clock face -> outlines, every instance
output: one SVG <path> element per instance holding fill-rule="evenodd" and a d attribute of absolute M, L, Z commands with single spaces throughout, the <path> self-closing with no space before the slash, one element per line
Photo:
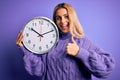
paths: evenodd
<path fill-rule="evenodd" d="M 43 54 L 47 52 L 57 43 L 59 36 L 58 29 L 56 25 L 55 25 L 53 21 L 45 17 L 37 17 L 35 18 L 34 18 L 28 22 L 25 26 L 23 30 L 23 37 L 24 35 L 23 42 L 24 46 L 30 51 L 34 53 L 41 54 Z"/>

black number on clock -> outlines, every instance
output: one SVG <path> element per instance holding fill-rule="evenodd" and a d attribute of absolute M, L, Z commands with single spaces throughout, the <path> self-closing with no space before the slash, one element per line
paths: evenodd
<path fill-rule="evenodd" d="M 28 40 L 29 45 L 31 42 L 31 40 Z"/>
<path fill-rule="evenodd" d="M 34 22 L 31 24 L 34 26 L 38 25 Z"/>
<path fill-rule="evenodd" d="M 31 30 L 30 26 L 29 28 L 28 26 L 28 30 Z"/>
<path fill-rule="evenodd" d="M 46 48 L 48 48 L 48 45 L 46 45 Z"/>
<path fill-rule="evenodd" d="M 52 34 L 53 39 L 55 36 L 55 34 Z"/>
<path fill-rule="evenodd" d="M 48 22 L 47 24 L 48 28 L 50 24 Z"/>
<path fill-rule="evenodd" d="M 35 44 L 33 44 L 33 47 L 35 47 Z"/>
<path fill-rule="evenodd" d="M 43 21 L 41 19 L 39 22 L 40 25 L 43 25 Z"/>
<path fill-rule="evenodd" d="M 40 45 L 39 50 L 42 50 L 42 47 Z"/>
<path fill-rule="evenodd" d="M 54 41 L 50 41 L 51 45 L 53 42 Z"/>
<path fill-rule="evenodd" d="M 26 37 L 30 36 L 29 35 L 29 33 L 26 33 Z"/>

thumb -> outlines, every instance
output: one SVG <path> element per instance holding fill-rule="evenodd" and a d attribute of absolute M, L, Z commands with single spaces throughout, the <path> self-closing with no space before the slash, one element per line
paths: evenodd
<path fill-rule="evenodd" d="M 73 35 L 71 38 L 72 43 L 76 43 L 76 40 L 75 42 Z"/>

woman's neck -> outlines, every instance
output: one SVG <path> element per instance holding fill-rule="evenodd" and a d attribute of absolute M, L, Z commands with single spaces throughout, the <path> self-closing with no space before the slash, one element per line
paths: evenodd
<path fill-rule="evenodd" d="M 62 39 L 67 39 L 71 37 L 71 33 L 69 32 L 65 33 L 63 32 L 59 32 L 59 38 Z"/>

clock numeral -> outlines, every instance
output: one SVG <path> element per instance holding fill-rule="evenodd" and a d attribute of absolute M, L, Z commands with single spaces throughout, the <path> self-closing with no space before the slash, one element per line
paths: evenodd
<path fill-rule="evenodd" d="M 26 33 L 26 37 L 30 36 L 29 35 L 29 33 Z"/>
<path fill-rule="evenodd" d="M 53 39 L 55 36 L 55 34 L 52 34 Z"/>
<path fill-rule="evenodd" d="M 35 26 L 37 25 L 36 22 L 33 22 L 32 25 Z"/>
<path fill-rule="evenodd" d="M 33 44 L 33 47 L 35 47 L 35 44 Z"/>
<path fill-rule="evenodd" d="M 48 28 L 50 24 L 48 22 L 47 24 Z"/>
<path fill-rule="evenodd" d="M 53 42 L 54 41 L 50 41 L 51 45 Z"/>
<path fill-rule="evenodd" d="M 40 45 L 39 50 L 42 50 L 42 47 Z"/>
<path fill-rule="evenodd" d="M 31 30 L 30 26 L 29 28 L 28 26 L 28 30 Z"/>
<path fill-rule="evenodd" d="M 31 42 L 31 40 L 28 40 L 29 45 Z"/>
<path fill-rule="evenodd" d="M 43 25 L 43 21 L 41 19 L 39 22 L 40 25 Z"/>
<path fill-rule="evenodd" d="M 46 45 L 46 48 L 48 48 L 48 45 Z"/>

